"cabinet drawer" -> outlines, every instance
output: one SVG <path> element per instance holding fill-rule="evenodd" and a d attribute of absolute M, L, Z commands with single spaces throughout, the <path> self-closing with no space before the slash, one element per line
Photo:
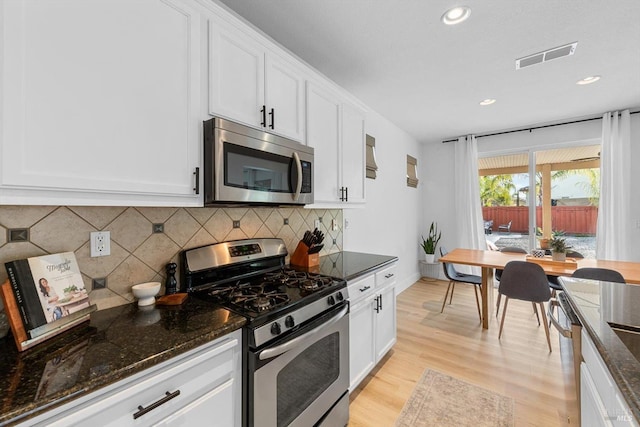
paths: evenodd
<path fill-rule="evenodd" d="M 352 306 L 363 298 L 364 298 L 371 294 L 375 291 L 376 283 L 374 273 L 369 275 L 361 278 L 359 278 L 352 282 L 349 282 L 348 286 L 348 290 L 350 302 Z"/>
<path fill-rule="evenodd" d="M 397 266 L 395 264 L 375 273 L 375 283 L 377 288 L 381 288 L 392 282 L 396 280 L 396 270 Z"/>
<path fill-rule="evenodd" d="M 216 405 L 208 405 L 208 410 L 198 403 L 204 401 L 225 403 L 223 409 L 233 412 L 233 389 L 239 389 L 238 380 L 234 374 L 238 369 L 240 341 L 238 333 L 214 346 L 207 345 L 189 353 L 178 361 L 172 361 L 135 376 L 93 393 L 80 403 L 70 403 L 54 416 L 38 419 L 38 423 L 29 425 L 63 426 L 86 425 L 119 426 L 150 425 L 177 417 L 182 418 L 185 412 L 194 409 L 191 413 L 191 425 L 205 425 L 217 417 L 216 410 L 221 410 Z M 148 408 L 157 405 L 154 409 L 142 414 L 139 407 Z"/>

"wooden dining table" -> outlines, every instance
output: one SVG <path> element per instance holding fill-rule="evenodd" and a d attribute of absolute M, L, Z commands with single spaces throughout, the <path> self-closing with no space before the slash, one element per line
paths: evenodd
<path fill-rule="evenodd" d="M 527 261 L 527 254 L 483 250 L 456 248 L 438 259 L 442 262 L 481 267 L 482 284 L 481 288 L 482 302 L 481 306 L 482 316 L 482 325 L 484 329 L 488 329 L 491 310 L 493 306 L 493 292 L 489 292 L 493 287 L 493 269 L 503 269 L 508 262 L 516 260 L 521 261 Z M 556 263 L 539 263 L 547 275 L 562 276 L 570 276 L 578 268 L 590 267 L 611 269 L 620 272 L 627 283 L 640 284 L 640 263 L 634 262 L 588 259 L 571 259 L 571 262 L 560 265 Z"/>

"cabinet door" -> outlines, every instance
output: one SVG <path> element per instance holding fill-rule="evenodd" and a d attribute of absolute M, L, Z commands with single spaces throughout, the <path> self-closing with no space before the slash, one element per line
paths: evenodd
<path fill-rule="evenodd" d="M 581 391 L 580 389 L 581 425 L 584 427 L 612 427 L 613 425 L 607 414 L 606 408 L 605 408 L 589 370 L 586 364 L 583 362 L 580 369 L 580 381 Z"/>
<path fill-rule="evenodd" d="M 268 53 L 266 58 L 265 71 L 265 103 L 267 107 L 267 130 L 277 133 L 300 142 L 304 141 L 304 80 L 302 72 L 290 62 L 272 53 Z"/>
<path fill-rule="evenodd" d="M 209 57 L 210 65 L 209 88 L 210 114 L 214 116 L 223 117 L 255 127 L 263 127 L 266 111 L 264 115 L 261 111 L 264 106 L 264 61 L 265 51 L 263 46 L 238 29 L 218 18 L 213 18 L 209 21 L 210 51 Z"/>
<path fill-rule="evenodd" d="M 374 367 L 375 363 L 374 334 L 375 298 L 370 297 L 355 305 L 351 308 L 350 315 L 349 347 L 350 353 L 350 390 L 353 391 L 358 385 Z"/>
<path fill-rule="evenodd" d="M 339 169 L 340 115 L 341 103 L 336 95 L 320 86 L 310 83 L 307 87 L 307 143 L 314 148 L 314 203 L 339 203 Z"/>
<path fill-rule="evenodd" d="M 363 112 L 359 109 L 345 102 L 342 108 L 342 123 L 341 178 L 342 185 L 348 189 L 348 203 L 365 203 L 366 152 L 365 143 L 365 117 Z"/>
<path fill-rule="evenodd" d="M 109 0 L 49 2 L 31 0 L 4 2 L 2 51 L 4 67 L 2 104 L 3 124 L 0 145 L 0 203 L 55 203 L 152 204 L 196 205 L 202 198 L 194 194 L 194 170 L 200 163 L 201 128 L 200 101 L 201 16 L 190 0 Z M 24 194 L 25 188 L 39 198 L 29 201 Z M 64 190 L 66 199 L 56 198 Z"/>
<path fill-rule="evenodd" d="M 396 303 L 395 284 L 384 289 L 379 295 L 381 308 L 376 315 L 376 336 L 375 340 L 376 346 L 376 362 L 380 360 L 396 342 Z"/>

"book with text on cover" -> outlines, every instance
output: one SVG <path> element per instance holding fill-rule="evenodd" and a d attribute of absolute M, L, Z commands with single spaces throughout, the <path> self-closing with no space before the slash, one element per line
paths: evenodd
<path fill-rule="evenodd" d="M 35 257 L 5 263 L 16 301 L 20 310 L 25 328 L 28 332 L 47 324 L 64 318 L 72 314 L 90 307 L 88 294 L 85 288 L 77 261 L 73 252 L 62 253 Z"/>

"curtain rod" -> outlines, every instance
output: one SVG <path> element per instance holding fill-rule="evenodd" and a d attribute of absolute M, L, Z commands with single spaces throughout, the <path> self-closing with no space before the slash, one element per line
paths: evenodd
<path fill-rule="evenodd" d="M 601 120 L 603 117 L 593 117 L 595 118 L 584 119 L 546 125 L 535 126 L 512 130 L 506 131 L 502 131 L 488 134 L 476 135 L 476 138 L 479 138 L 492 136 L 526 131 L 530 132 L 534 130 L 563 125 L 572 124 L 591 121 L 596 120 Z M 442 141 L 442 143 L 457 142 L 459 139 L 451 139 Z M 640 111 L 635 111 L 629 113 L 634 114 L 640 113 Z"/>

